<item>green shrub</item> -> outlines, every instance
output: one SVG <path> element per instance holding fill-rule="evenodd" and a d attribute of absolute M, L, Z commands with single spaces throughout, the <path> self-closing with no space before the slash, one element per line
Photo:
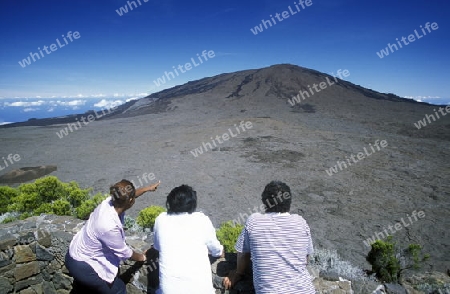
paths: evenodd
<path fill-rule="evenodd" d="M 17 220 L 17 218 L 12 216 L 8 216 L 10 217 L 7 217 L 0 223 L 4 224 L 12 222 Z"/>
<path fill-rule="evenodd" d="M 85 201 L 89 200 L 90 196 L 89 195 L 91 189 L 80 189 L 79 184 L 74 181 L 67 183 L 63 183 L 63 186 L 67 195 L 67 199 L 73 207 L 78 207 Z"/>
<path fill-rule="evenodd" d="M 371 244 L 371 249 L 366 259 L 372 266 L 372 271 L 376 273 L 377 278 L 384 282 L 390 283 L 393 282 L 397 282 L 400 276 L 400 263 L 396 256 L 395 251 L 395 244 L 392 240 L 392 236 L 390 236 L 385 240 L 387 241 L 379 240 Z"/>
<path fill-rule="evenodd" d="M 80 206 L 83 202 L 87 200 L 91 189 L 80 189 L 76 182 L 65 183 L 60 181 L 56 176 L 48 176 L 36 180 L 34 183 L 21 184 L 18 188 L 18 192 L 8 207 L 8 211 L 16 211 L 28 215 L 37 215 L 44 213 L 62 215 L 73 215 L 76 207 Z"/>
<path fill-rule="evenodd" d="M 410 244 L 406 250 L 405 251 L 406 255 L 410 256 L 411 261 L 408 266 L 407 264 L 406 266 L 407 268 L 420 269 L 421 265 L 421 263 L 428 259 L 431 256 L 428 254 L 424 254 L 421 258 L 422 252 L 422 246 L 418 244 Z"/>
<path fill-rule="evenodd" d="M 141 227 L 145 228 L 149 228 L 153 229 L 154 224 L 156 219 L 161 213 L 166 211 L 166 209 L 160 206 L 150 206 L 140 211 L 136 221 Z"/>
<path fill-rule="evenodd" d="M 420 263 L 429 258 L 429 254 L 424 254 L 421 258 L 422 252 L 422 247 L 417 244 L 410 244 L 407 249 L 399 250 L 396 247 L 396 243 L 392 240 L 392 236 L 388 236 L 386 241 L 378 240 L 371 245 L 371 249 L 366 259 L 372 266 L 372 271 L 376 273 L 377 278 L 384 282 L 390 283 L 393 282 L 400 282 L 403 271 L 409 269 L 416 269 L 420 268 Z"/>
<path fill-rule="evenodd" d="M 71 215 L 71 207 L 70 203 L 66 200 L 62 199 L 58 199 L 52 202 L 52 211 L 54 214 L 62 216 L 63 215 Z"/>
<path fill-rule="evenodd" d="M 8 212 L 8 207 L 11 203 L 12 199 L 18 196 L 19 192 L 15 189 L 8 186 L 0 186 L 0 214 L 2 214 Z"/>
<path fill-rule="evenodd" d="M 107 195 L 103 195 L 100 193 L 98 193 L 91 198 L 83 202 L 82 202 L 80 206 L 76 208 L 76 212 L 75 213 L 76 217 L 83 220 L 87 220 L 88 219 L 90 215 L 99 204 L 109 196 Z"/>
<path fill-rule="evenodd" d="M 232 221 L 227 221 L 229 222 L 222 223 L 219 229 L 216 231 L 217 237 L 221 244 L 224 246 L 225 252 L 230 253 L 236 253 L 236 251 L 234 247 L 240 234 L 244 228 L 243 225 L 237 224 Z"/>
<path fill-rule="evenodd" d="M 18 188 L 0 187 L 0 213 L 11 212 L 16 213 L 19 219 L 24 219 L 31 216 L 43 214 L 72 215 L 82 219 L 87 219 L 91 213 L 100 202 L 107 197 L 100 194 L 98 194 L 89 199 L 90 189 L 81 189 L 77 183 L 73 181 L 68 183 L 62 182 L 55 176 L 49 176 L 37 179 L 34 183 L 21 184 Z"/>
<path fill-rule="evenodd" d="M 53 210 L 52 203 L 44 203 L 39 206 L 39 207 L 34 210 L 34 214 L 36 215 L 45 214 L 49 214 L 53 213 Z"/>

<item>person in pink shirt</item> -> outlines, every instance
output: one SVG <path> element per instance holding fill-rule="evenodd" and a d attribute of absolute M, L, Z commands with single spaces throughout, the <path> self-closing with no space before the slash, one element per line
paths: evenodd
<path fill-rule="evenodd" d="M 145 251 L 144 254 L 133 251 L 125 242 L 125 236 L 123 227 L 125 211 L 134 205 L 136 198 L 149 191 L 155 191 L 160 182 L 136 190 L 133 184 L 127 180 L 123 180 L 110 187 L 110 197 L 106 198 L 103 202 L 96 207 L 83 227 L 74 237 L 71 242 L 65 260 L 65 265 L 74 279 L 74 288 L 82 289 L 84 293 L 118 294 L 126 293 L 126 288 L 124 282 L 117 277 L 120 262 L 130 258 L 135 261 L 146 262 Z"/>

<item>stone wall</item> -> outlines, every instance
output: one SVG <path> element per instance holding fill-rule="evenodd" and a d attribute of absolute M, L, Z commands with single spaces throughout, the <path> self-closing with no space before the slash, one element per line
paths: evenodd
<path fill-rule="evenodd" d="M 64 218 L 48 216 L 30 218 L 24 221 L 16 222 L 0 226 L 0 294 L 7 293 L 69 293 L 72 287 L 72 279 L 69 275 L 64 265 L 64 255 L 74 232 L 82 226 L 82 221 L 76 220 L 72 218 Z"/>
<path fill-rule="evenodd" d="M 41 293 L 50 294 L 59 293 L 57 294 L 73 293 L 72 288 L 73 279 L 69 274 L 64 264 L 64 258 L 69 244 L 74 234 L 82 228 L 84 221 L 69 217 L 63 217 L 51 215 L 44 215 L 37 217 L 32 217 L 25 220 L 0 225 L 0 294 L 18 293 L 23 294 Z M 146 264 L 129 261 L 124 262 L 120 269 L 121 277 L 127 284 L 127 292 L 133 294 L 153 293 L 158 284 L 157 255 L 156 251 L 149 250 Z M 332 278 L 323 276 L 310 267 L 310 272 L 314 279 L 314 284 L 319 293 L 330 294 L 372 293 L 377 287 L 376 283 L 363 284 L 344 280 L 339 277 Z M 136 250 L 143 251 L 149 248 L 152 243 L 152 236 L 150 232 L 131 233 L 127 232 L 127 243 Z M 230 268 L 234 268 L 236 257 L 228 253 L 226 259 L 212 260 L 212 271 L 219 276 L 225 276 Z M 215 293 L 248 294 L 253 294 L 251 278 L 236 285 L 236 289 L 231 291 L 219 290 Z"/>

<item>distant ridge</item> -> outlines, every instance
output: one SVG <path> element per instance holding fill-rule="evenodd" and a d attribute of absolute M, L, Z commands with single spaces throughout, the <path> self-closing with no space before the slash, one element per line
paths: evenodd
<path fill-rule="evenodd" d="M 238 99 L 248 100 L 255 104 L 255 99 L 263 100 L 272 99 L 286 100 L 279 103 L 285 103 L 288 110 L 311 112 L 316 108 L 329 109 L 330 112 L 335 112 L 351 104 L 352 108 L 359 108 L 371 100 L 378 100 L 386 103 L 382 110 L 383 112 L 389 103 L 406 103 L 419 107 L 423 107 L 422 114 L 430 105 L 426 103 L 400 97 L 390 93 L 386 94 L 362 87 L 349 82 L 315 70 L 289 64 L 281 64 L 259 69 L 253 69 L 221 74 L 212 77 L 208 77 L 154 93 L 144 98 L 127 102 L 119 106 L 115 111 L 103 116 L 99 120 L 137 116 L 148 114 L 164 112 L 174 110 L 171 105 L 172 99 L 202 95 L 214 98 L 217 102 Z M 27 121 L 2 125 L 0 128 L 7 128 L 23 126 L 46 126 L 72 123 L 94 112 L 89 111 L 83 114 L 78 114 L 61 117 L 41 119 L 31 119 Z M 336 81 L 336 85 L 312 96 L 293 107 L 286 102 L 291 99 L 302 91 L 306 91 L 314 85 L 326 80 Z M 268 107 L 263 102 L 260 107 Z"/>

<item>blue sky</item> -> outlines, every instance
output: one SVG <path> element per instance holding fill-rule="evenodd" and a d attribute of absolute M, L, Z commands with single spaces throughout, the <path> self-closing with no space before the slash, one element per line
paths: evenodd
<path fill-rule="evenodd" d="M 349 81 L 381 92 L 390 92 L 402 96 L 450 97 L 449 69 L 450 21 L 448 15 L 450 4 L 449 0 L 417 1 L 405 1 L 313 0 L 302 8 L 298 1 L 238 1 L 167 1 L 141 0 L 131 11 L 126 0 L 53 0 L 41 1 L 9 0 L 1 2 L 0 17 L 0 98 L 31 97 L 53 98 L 118 97 L 141 96 L 192 80 L 227 72 L 264 67 L 281 63 L 289 63 L 329 73 L 342 69 L 350 70 Z M 189 62 L 204 51 L 213 50 L 215 56 L 157 87 L 153 81 L 179 65 Z M 413 34 L 416 29 L 422 37 L 381 58 L 376 54 L 390 43 L 396 43 L 396 39 Z M 300 10 L 255 35 L 249 30 L 278 13 L 295 9 L 295 2 Z M 18 63 L 45 46 L 56 43 L 57 38 L 63 46 L 53 47 L 54 51 L 43 52 L 43 57 L 23 67 Z M 419 27 L 436 21 L 438 28 L 424 35 Z M 79 38 L 70 40 L 66 37 L 69 31 L 79 33 Z M 129 11 L 121 16 L 115 11 L 127 5 Z M 64 43 L 63 35 L 69 43 Z"/>

